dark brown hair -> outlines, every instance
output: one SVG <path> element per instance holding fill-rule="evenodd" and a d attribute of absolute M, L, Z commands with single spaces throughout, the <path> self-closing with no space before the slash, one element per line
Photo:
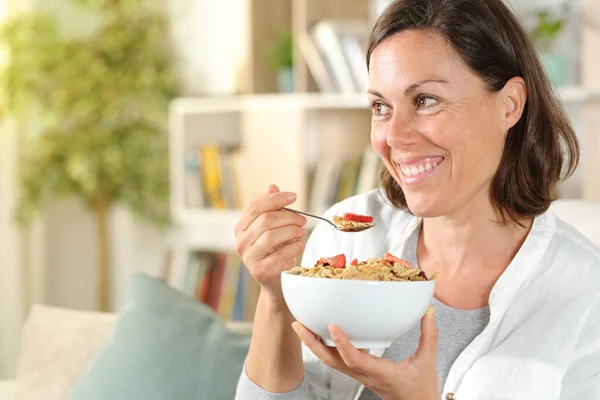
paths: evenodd
<path fill-rule="evenodd" d="M 410 29 L 434 30 L 440 33 L 457 52 L 468 67 L 486 83 L 489 90 L 495 92 L 500 91 L 511 78 L 519 76 L 525 80 L 528 96 L 521 120 L 507 133 L 502 159 L 493 181 L 490 195 L 506 223 L 507 218 L 516 222 L 522 218 L 536 216 L 546 211 L 554 199 L 555 186 L 561 178 L 570 176 L 577 167 L 579 160 L 579 147 L 575 133 L 545 74 L 535 48 L 528 35 L 511 10 L 500 0 L 397 0 L 385 9 L 372 30 L 367 55 L 367 66 L 374 50 L 382 41 L 396 33 Z M 383 165 L 379 177 L 390 201 L 397 207 L 407 209 L 407 203 L 401 188 Z"/>

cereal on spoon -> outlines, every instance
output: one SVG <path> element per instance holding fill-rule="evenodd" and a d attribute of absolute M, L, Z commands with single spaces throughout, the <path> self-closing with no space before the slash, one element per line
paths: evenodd
<path fill-rule="evenodd" d="M 372 226 L 373 224 L 373 217 L 371 216 L 355 214 L 356 213 L 345 213 L 341 216 L 333 216 L 332 221 L 333 219 L 334 224 L 346 231 L 359 231 Z"/>
<path fill-rule="evenodd" d="M 313 268 L 297 267 L 292 268 L 289 273 L 295 275 L 311 277 L 336 279 L 351 280 L 394 281 L 424 281 L 433 280 L 437 277 L 437 273 L 428 278 L 425 273 L 408 262 L 392 255 L 393 254 L 387 253 L 383 257 L 373 258 L 359 262 L 356 258 L 347 266 L 345 254 L 341 254 L 333 257 L 323 257 L 317 261 Z"/>

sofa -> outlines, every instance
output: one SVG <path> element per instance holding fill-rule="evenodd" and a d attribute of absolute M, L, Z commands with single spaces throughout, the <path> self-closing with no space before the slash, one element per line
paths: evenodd
<path fill-rule="evenodd" d="M 82 372 L 88 368 L 98 350 L 109 338 L 118 318 L 116 314 L 72 310 L 42 305 L 35 305 L 23 327 L 21 341 L 21 350 L 17 372 L 17 380 L 0 381 L 0 400 L 66 400 L 73 385 Z M 245 322 L 231 322 L 227 324 L 229 330 L 243 334 L 251 334 L 252 324 Z"/>
<path fill-rule="evenodd" d="M 10 381 L 0 381 L 0 400 L 65 400 L 73 385 L 83 371 L 87 369 L 98 350 L 109 338 L 117 320 L 117 315 L 61 309 L 43 305 L 36 305 L 32 309 L 22 331 L 21 349 L 16 380 Z M 577 200 L 559 200 L 553 204 L 552 209 L 560 217 L 575 227 L 600 248 L 600 204 Z M 251 323 L 230 323 L 226 326 L 232 331 L 242 333 L 251 333 Z"/>

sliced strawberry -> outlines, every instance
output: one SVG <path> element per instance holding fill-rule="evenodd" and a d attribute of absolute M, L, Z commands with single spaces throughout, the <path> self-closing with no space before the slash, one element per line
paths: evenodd
<path fill-rule="evenodd" d="M 340 255 L 335 256 L 328 259 L 329 260 L 329 264 L 334 268 L 345 268 L 346 266 L 346 258 L 344 254 L 340 254 Z"/>
<path fill-rule="evenodd" d="M 343 219 L 347 221 L 368 223 L 373 222 L 373 217 L 371 216 L 362 215 L 351 213 L 344 213 L 343 215 Z"/>
<path fill-rule="evenodd" d="M 358 261 L 356 258 L 352 260 L 350 264 L 350 265 L 354 266 L 358 265 Z"/>
<path fill-rule="evenodd" d="M 316 266 L 330 266 L 334 268 L 345 268 L 346 266 L 346 258 L 344 254 L 342 254 L 332 257 L 322 257 L 318 262 L 317 260 Z"/>
<path fill-rule="evenodd" d="M 412 264 L 407 261 L 401 259 L 389 253 L 385 253 L 384 258 L 388 261 L 392 263 L 396 263 L 405 265 L 411 268 L 413 267 Z"/>

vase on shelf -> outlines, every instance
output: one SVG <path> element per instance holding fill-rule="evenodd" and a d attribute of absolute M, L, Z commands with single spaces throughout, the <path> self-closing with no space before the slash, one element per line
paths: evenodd
<path fill-rule="evenodd" d="M 566 73 L 567 65 L 567 61 L 565 56 L 559 54 L 549 53 L 543 52 L 541 55 L 542 64 L 547 75 L 551 83 L 556 87 L 560 87 L 566 85 L 567 77 L 567 71 Z"/>
<path fill-rule="evenodd" d="M 290 67 L 286 68 L 282 68 L 277 71 L 278 90 L 282 93 L 291 93 L 294 91 L 293 78 L 293 69 Z"/>

